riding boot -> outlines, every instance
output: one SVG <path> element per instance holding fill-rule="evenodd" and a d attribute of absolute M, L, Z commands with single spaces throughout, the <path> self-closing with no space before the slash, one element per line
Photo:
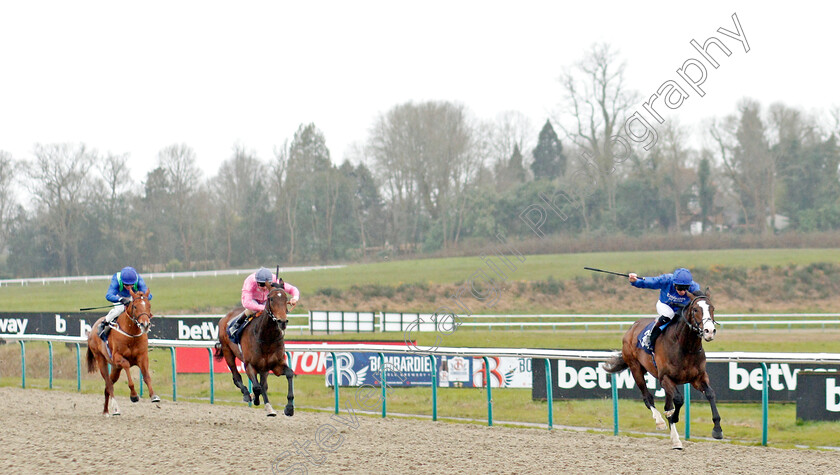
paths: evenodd
<path fill-rule="evenodd" d="M 99 335 L 100 339 L 105 340 L 110 331 L 110 326 L 107 321 L 108 320 L 102 320 L 104 321 L 100 324 L 100 328 Z"/>
<path fill-rule="evenodd" d="M 665 324 L 670 321 L 670 318 L 665 316 L 660 316 L 651 331 L 650 336 L 650 345 L 651 349 L 655 349 L 655 342 L 658 337 L 662 332 L 661 326 Z"/>

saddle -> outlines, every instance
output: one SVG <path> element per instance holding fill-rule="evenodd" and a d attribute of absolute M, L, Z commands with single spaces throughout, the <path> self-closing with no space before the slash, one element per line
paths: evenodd
<path fill-rule="evenodd" d="M 252 315 L 245 319 L 245 312 L 243 311 L 242 313 L 228 322 L 227 329 L 228 335 L 234 344 L 239 344 L 244 330 L 257 314 Z"/>

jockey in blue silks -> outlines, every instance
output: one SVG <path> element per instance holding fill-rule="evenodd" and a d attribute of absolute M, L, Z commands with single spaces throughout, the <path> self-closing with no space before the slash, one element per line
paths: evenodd
<path fill-rule="evenodd" d="M 655 341 L 662 331 L 661 327 L 670 321 L 679 311 L 690 303 L 688 292 L 695 294 L 700 290 L 699 284 L 693 281 L 691 272 L 684 268 L 678 268 L 671 274 L 664 274 L 654 277 L 639 278 L 637 274 L 630 272 L 629 277 L 630 284 L 637 288 L 660 289 L 660 295 L 656 305 L 657 314 L 661 315 L 649 335 L 649 348 L 654 348 Z"/>
<path fill-rule="evenodd" d="M 145 293 L 148 289 L 146 284 L 143 279 L 134 268 L 129 266 L 114 274 L 111 279 L 109 287 L 106 293 L 107 300 L 116 304 L 106 316 L 104 321 L 100 330 L 100 337 L 104 338 L 109 331 L 111 325 L 125 309 L 125 308 L 131 301 L 131 296 L 128 289 L 131 288 L 136 292 L 141 292 Z M 150 293 L 148 299 L 153 299 Z"/>

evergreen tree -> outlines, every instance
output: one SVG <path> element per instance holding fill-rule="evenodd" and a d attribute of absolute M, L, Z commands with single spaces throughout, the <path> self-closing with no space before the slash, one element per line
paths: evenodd
<path fill-rule="evenodd" d="M 508 172 L 511 179 L 516 183 L 524 183 L 526 174 L 523 162 L 523 158 L 519 148 L 519 144 L 515 145 L 514 150 L 508 165 Z"/>
<path fill-rule="evenodd" d="M 561 143 L 549 120 L 548 119 L 540 132 L 537 145 L 533 152 L 534 160 L 531 167 L 535 180 L 544 179 L 550 180 L 563 175 L 566 167 L 566 158 L 563 152 Z"/>

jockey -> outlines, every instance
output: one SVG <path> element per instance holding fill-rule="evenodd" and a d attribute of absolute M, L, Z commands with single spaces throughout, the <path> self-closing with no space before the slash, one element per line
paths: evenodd
<path fill-rule="evenodd" d="M 637 274 L 629 273 L 629 281 L 636 288 L 660 289 L 660 296 L 656 303 L 657 313 L 660 317 L 647 337 L 645 343 L 649 343 L 650 348 L 654 348 L 655 341 L 662 331 L 660 327 L 671 320 L 676 313 L 690 303 L 690 299 L 686 294 L 690 292 L 695 295 L 700 289 L 700 285 L 693 281 L 691 272 L 684 268 L 678 268 L 671 274 L 663 274 L 656 277 L 639 278 Z"/>
<path fill-rule="evenodd" d="M 272 283 L 279 283 L 283 280 L 272 274 L 269 269 L 262 267 L 258 271 L 248 276 L 244 281 L 241 293 L 241 302 L 245 309 L 243 313 L 231 324 L 229 333 L 232 335 L 237 331 L 248 318 L 263 310 L 270 291 Z M 294 286 L 286 282 L 283 282 L 283 289 L 287 294 L 291 295 L 289 312 L 297 305 L 300 294 L 299 290 Z"/>
<path fill-rule="evenodd" d="M 125 309 L 125 306 L 131 302 L 131 296 L 128 289 L 132 287 L 135 292 L 146 292 L 148 289 L 144 281 L 133 267 L 128 266 L 113 275 L 106 296 L 106 300 L 119 304 L 114 306 L 106 316 L 100 331 L 100 337 L 104 338 L 108 333 L 110 326 Z M 148 300 L 152 299 L 151 292 Z"/>

